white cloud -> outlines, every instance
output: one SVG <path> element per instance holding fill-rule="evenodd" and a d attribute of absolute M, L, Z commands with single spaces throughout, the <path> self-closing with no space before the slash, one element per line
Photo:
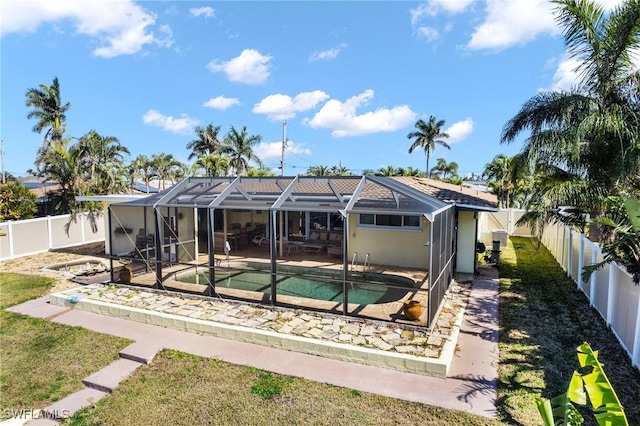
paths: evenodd
<path fill-rule="evenodd" d="M 110 58 L 121 55 L 134 54 L 140 51 L 145 45 L 154 44 L 164 47 L 170 46 L 172 42 L 169 26 L 162 26 L 159 31 L 165 35 L 159 38 L 150 29 L 156 22 L 156 15 L 147 11 L 139 5 L 130 0 L 111 2 L 83 2 L 68 0 L 31 0 L 27 1 L 3 1 L 0 17 L 0 34 L 34 32 L 44 23 L 58 24 L 68 20 L 74 24 L 76 34 L 85 35 L 94 39 L 99 46 L 93 51 L 93 55 Z"/>
<path fill-rule="evenodd" d="M 547 33 L 554 35 L 560 34 L 560 28 L 556 25 L 553 12 L 553 4 L 546 0 L 530 0 L 524 1 L 502 0 L 487 0 L 487 14 L 484 22 L 475 28 L 467 47 L 472 50 L 491 49 L 499 50 L 530 41 L 542 34 Z"/>
<path fill-rule="evenodd" d="M 348 47 L 347 43 L 342 43 L 334 48 L 328 50 L 322 51 L 315 51 L 309 58 L 310 62 L 314 61 L 323 60 L 330 60 L 335 59 L 342 50 Z"/>
<path fill-rule="evenodd" d="M 253 106 L 252 112 L 259 114 L 265 114 L 271 120 L 278 121 L 293 118 L 299 112 L 306 111 L 315 107 L 321 102 L 329 98 L 329 95 L 319 89 L 311 92 L 302 92 L 292 98 L 288 95 L 278 94 L 269 95 Z"/>
<path fill-rule="evenodd" d="M 580 60 L 564 57 L 559 63 L 553 77 L 551 90 L 556 91 L 569 90 L 578 85 L 580 81 L 580 78 L 577 69 L 581 62 Z"/>
<path fill-rule="evenodd" d="M 196 17 L 203 16 L 207 18 L 214 17 L 215 15 L 215 10 L 211 7 L 200 7 L 198 8 L 190 8 L 189 11 L 192 16 Z"/>
<path fill-rule="evenodd" d="M 215 109 L 221 110 L 225 110 L 232 106 L 236 105 L 240 105 L 240 101 L 236 98 L 228 98 L 222 95 L 215 98 L 212 98 L 207 101 L 203 103 L 203 106 Z"/>
<path fill-rule="evenodd" d="M 356 109 L 370 100 L 374 97 L 374 90 L 368 89 L 362 93 L 350 98 L 343 102 L 333 99 L 328 101 L 312 119 L 306 119 L 304 123 L 314 128 L 325 128 L 332 129 L 332 136 L 336 137 L 355 136 L 387 131 L 394 131 L 407 126 L 415 119 L 416 115 L 407 105 L 397 106 L 389 109 L 381 108 L 360 115 L 356 115 Z"/>
<path fill-rule="evenodd" d="M 438 30 L 432 27 L 425 26 L 421 26 L 417 28 L 416 27 L 416 32 L 429 41 L 433 41 L 437 40 L 440 36 Z"/>
<path fill-rule="evenodd" d="M 257 145 L 254 149 L 254 151 L 259 158 L 264 162 L 269 161 L 267 160 L 281 159 L 282 151 L 282 141 L 278 141 L 274 142 L 263 142 Z M 301 144 L 290 141 L 287 141 L 287 145 L 285 150 L 285 154 L 290 153 L 298 155 L 311 155 L 312 153 L 310 149 L 306 148 Z"/>
<path fill-rule="evenodd" d="M 439 12 L 444 12 L 452 14 L 460 13 L 466 10 L 468 6 L 476 0 L 430 0 L 413 9 L 410 9 L 411 25 L 415 27 L 425 18 L 438 16 Z"/>
<path fill-rule="evenodd" d="M 193 131 L 193 128 L 199 124 L 198 120 L 191 118 L 184 114 L 179 118 L 175 118 L 172 116 L 166 116 L 153 109 L 151 109 L 145 113 L 142 118 L 144 123 L 161 128 L 162 130 L 178 134 L 187 134 Z"/>
<path fill-rule="evenodd" d="M 457 122 L 453 124 L 443 132 L 449 134 L 449 138 L 445 141 L 453 143 L 458 142 L 465 139 L 468 135 L 472 133 L 474 126 L 473 120 L 470 118 L 466 118 L 465 120 Z"/>
<path fill-rule="evenodd" d="M 239 56 L 227 61 L 223 61 L 219 59 L 213 59 L 206 67 L 212 72 L 224 72 L 230 81 L 255 85 L 260 84 L 265 82 L 269 76 L 271 67 L 269 63 L 274 57 L 263 55 L 255 49 L 244 49 Z"/>

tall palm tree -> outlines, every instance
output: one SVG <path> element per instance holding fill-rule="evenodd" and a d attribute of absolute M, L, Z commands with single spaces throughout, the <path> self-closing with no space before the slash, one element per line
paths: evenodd
<path fill-rule="evenodd" d="M 105 194 L 117 192 L 121 192 L 126 184 L 124 177 L 125 173 L 124 161 L 129 152 L 128 148 L 122 145 L 117 138 L 110 136 L 103 136 L 94 130 L 92 130 L 81 137 L 71 148 L 74 156 L 79 164 L 83 178 L 88 184 L 94 194 Z"/>
<path fill-rule="evenodd" d="M 48 129 L 44 138 L 45 143 L 48 137 L 52 140 L 61 140 L 65 129 L 64 122 L 66 118 L 65 113 L 69 110 L 70 106 L 68 102 L 63 105 L 60 95 L 60 85 L 57 77 L 55 77 L 51 86 L 40 84 L 38 88 L 27 89 L 26 96 L 25 106 L 32 108 L 27 115 L 27 119 L 36 119 L 37 121 L 33 128 L 34 132 L 41 133 L 44 129 Z"/>
<path fill-rule="evenodd" d="M 164 190 L 166 187 L 166 182 L 170 181 L 173 183 L 182 175 L 181 170 L 182 163 L 176 159 L 172 154 L 161 153 L 157 154 L 152 154 L 151 161 L 155 175 L 159 181 L 160 189 Z"/>
<path fill-rule="evenodd" d="M 239 131 L 232 125 L 222 144 L 221 152 L 229 157 L 231 165 L 235 170 L 237 176 L 245 174 L 249 167 L 249 162 L 252 161 L 262 167 L 262 162 L 258 156 L 254 153 L 254 147 L 261 142 L 262 138 L 258 135 L 248 135 L 246 125 Z"/>
<path fill-rule="evenodd" d="M 435 174 L 435 176 L 439 176 L 442 179 L 446 178 L 445 177 L 445 171 L 447 168 L 447 163 L 445 159 L 443 158 L 438 158 L 436 162 L 436 165 L 430 169 L 429 173 L 432 178 Z"/>
<path fill-rule="evenodd" d="M 132 188 L 139 177 L 145 185 L 146 189 L 146 193 L 149 193 L 149 189 L 151 180 L 157 177 L 153 162 L 145 155 L 141 154 L 132 160 L 128 167 L 131 183 Z"/>
<path fill-rule="evenodd" d="M 531 135 L 526 139 L 522 152 L 525 158 L 538 169 L 549 171 L 562 180 L 542 189 L 543 204 L 551 209 L 563 205 L 575 206 L 596 217 L 604 213 L 606 198 L 628 185 L 631 178 L 637 175 L 640 168 L 640 152 L 637 145 L 640 122 L 640 110 L 638 106 L 638 94 L 640 90 L 640 72 L 634 68 L 633 59 L 640 44 L 640 2 L 634 0 L 622 3 L 609 13 L 592 0 L 557 0 L 556 5 L 556 20 L 563 29 L 565 44 L 570 57 L 579 61 L 579 83 L 569 91 L 542 92 L 529 99 L 515 116 L 505 124 L 501 138 L 503 143 L 512 143 L 521 132 L 529 130 Z"/>
<path fill-rule="evenodd" d="M 218 154 L 222 144 L 219 138 L 220 126 L 213 126 L 213 124 L 209 124 L 205 127 L 196 126 L 194 130 L 196 134 L 197 138 L 188 143 L 186 147 L 192 151 L 188 158 L 190 160 L 201 155 Z"/>
<path fill-rule="evenodd" d="M 231 167 L 229 158 L 218 155 L 212 154 L 201 154 L 198 158 L 194 164 L 198 169 L 204 170 L 206 176 L 227 176 Z"/>
<path fill-rule="evenodd" d="M 56 206 L 55 210 L 62 214 L 69 213 L 74 205 L 74 194 L 78 192 L 78 187 L 81 181 L 78 161 L 70 147 L 71 137 L 58 140 L 52 140 L 49 145 L 40 147 L 36 156 L 34 164 L 36 170 L 30 170 L 30 173 L 46 182 L 51 181 L 57 182 L 60 187 L 60 205 Z"/>
<path fill-rule="evenodd" d="M 412 153 L 415 149 L 419 147 L 424 149 L 426 157 L 426 167 L 425 172 L 429 178 L 429 161 L 431 153 L 435 150 L 436 146 L 440 145 L 450 150 L 450 146 L 443 140 L 449 137 L 449 135 L 441 130 L 445 123 L 444 119 L 437 121 L 435 116 L 430 116 L 429 122 L 427 123 L 420 119 L 415 123 L 416 130 L 407 135 L 407 139 L 414 139 L 409 149 L 409 153 Z"/>

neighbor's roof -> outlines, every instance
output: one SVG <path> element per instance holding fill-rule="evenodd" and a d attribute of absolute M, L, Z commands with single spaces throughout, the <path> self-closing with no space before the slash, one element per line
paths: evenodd
<path fill-rule="evenodd" d="M 454 203 L 461 207 L 481 207 L 493 210 L 498 208 L 497 197 L 493 194 L 488 193 L 469 188 L 431 179 L 414 177 L 391 177 L 396 180 L 419 191 L 448 203 Z"/>

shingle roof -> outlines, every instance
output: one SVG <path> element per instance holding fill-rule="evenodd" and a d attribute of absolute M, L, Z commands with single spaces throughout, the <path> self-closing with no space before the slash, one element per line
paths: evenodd
<path fill-rule="evenodd" d="M 496 209 L 498 208 L 497 199 L 496 195 L 460 186 L 451 184 L 440 181 L 424 178 L 399 176 L 391 178 L 403 184 L 420 191 L 427 195 L 437 198 L 444 202 L 462 205 L 475 206 Z"/>

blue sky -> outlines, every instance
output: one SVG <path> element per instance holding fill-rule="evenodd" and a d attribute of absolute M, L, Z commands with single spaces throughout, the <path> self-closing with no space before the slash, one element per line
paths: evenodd
<path fill-rule="evenodd" d="M 500 130 L 526 100 L 541 90 L 568 88 L 576 82 L 575 61 L 568 59 L 548 1 L 539 0 L 433 0 L 425 2 L 244 2 L 132 1 L 4 0 L 0 3 L 1 63 L 1 136 L 5 144 L 6 171 L 24 176 L 42 142 L 42 135 L 33 133 L 24 102 L 27 89 L 59 79 L 63 101 L 72 103 L 67 116 L 67 135 L 79 137 L 90 130 L 118 138 L 134 155 L 167 152 L 186 162 L 189 152 L 185 145 L 194 138 L 193 126 L 220 125 L 225 134 L 231 125 L 262 136 L 262 144 L 255 149 L 268 168 L 279 167 L 283 122 L 288 122 L 285 175 L 303 173 L 309 166 L 342 164 L 355 173 L 387 166 L 425 168 L 424 151 L 408 153 L 410 142 L 406 137 L 418 119 L 433 116 L 445 120 L 451 149 L 438 148 L 432 156 L 431 167 L 439 156 L 458 163 L 461 174 L 482 172 L 486 163 L 499 153 L 514 155 L 522 144 L 500 145 Z M 608 6 L 618 1 L 600 2 Z"/>

